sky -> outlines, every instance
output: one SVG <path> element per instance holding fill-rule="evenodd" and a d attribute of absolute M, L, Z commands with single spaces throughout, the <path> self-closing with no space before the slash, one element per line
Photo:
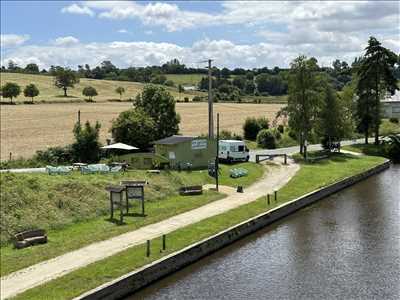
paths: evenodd
<path fill-rule="evenodd" d="M 370 36 L 374 36 L 384 45 L 396 53 L 400 53 L 400 4 L 396 1 L 307 1 L 265 1 L 261 2 L 229 1 L 170 1 L 166 2 L 134 1 L 1 1 L 1 64 L 5 66 L 10 59 L 22 67 L 29 63 L 37 63 L 40 68 L 47 68 L 51 65 L 67 66 L 76 69 L 78 65 L 88 64 L 93 67 L 105 60 L 110 60 L 119 67 L 159 65 L 177 57 L 180 62 L 193 67 L 204 67 L 203 60 L 211 58 L 216 66 L 229 68 L 288 67 L 293 59 L 300 55 L 315 56 L 321 66 L 329 66 L 335 58 L 350 62 L 362 54 Z"/>

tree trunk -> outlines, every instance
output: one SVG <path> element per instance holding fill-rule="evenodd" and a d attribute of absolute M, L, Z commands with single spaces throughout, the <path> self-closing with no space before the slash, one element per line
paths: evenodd
<path fill-rule="evenodd" d="M 365 144 L 368 144 L 368 129 L 366 129 L 365 134 Z"/>
<path fill-rule="evenodd" d="M 300 144 L 299 142 L 300 146 L 300 154 L 303 154 L 303 138 L 301 134 L 300 135 Z"/>
<path fill-rule="evenodd" d="M 67 97 L 67 88 L 65 87 L 63 88 L 64 92 L 64 97 Z"/>
<path fill-rule="evenodd" d="M 379 87 L 379 82 L 380 78 L 379 77 L 378 70 L 376 70 L 375 87 L 375 102 L 376 100 L 375 106 L 376 104 L 375 111 L 375 145 L 378 145 L 379 143 L 379 131 L 380 111 L 380 106 Z M 377 65 L 379 62 L 380 61 L 377 61 Z"/>

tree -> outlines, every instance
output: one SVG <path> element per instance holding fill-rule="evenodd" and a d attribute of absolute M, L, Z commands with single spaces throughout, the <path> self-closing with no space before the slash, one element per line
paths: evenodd
<path fill-rule="evenodd" d="M 2 96 L 5 98 L 10 98 L 10 103 L 13 103 L 12 99 L 18 97 L 21 92 L 20 86 L 19 85 L 15 83 L 7 82 L 2 88 Z"/>
<path fill-rule="evenodd" d="M 300 56 L 291 63 L 289 78 L 289 91 L 287 111 L 288 113 L 290 127 L 296 132 L 299 137 L 300 147 L 300 153 L 303 153 L 305 142 L 308 138 L 317 118 L 321 101 L 320 93 L 318 89 L 318 83 L 317 76 L 318 66 L 315 58 L 308 59 L 306 56 Z"/>
<path fill-rule="evenodd" d="M 260 93 L 267 93 L 271 95 L 282 95 L 287 93 L 287 84 L 282 78 L 280 75 L 261 74 L 256 77 L 256 81 L 257 89 Z"/>
<path fill-rule="evenodd" d="M 245 94 L 252 95 L 253 95 L 256 87 L 255 86 L 254 82 L 251 80 L 247 80 L 245 86 L 244 90 Z"/>
<path fill-rule="evenodd" d="M 372 118 L 373 128 L 375 132 L 375 144 L 379 144 L 379 129 L 381 121 L 380 107 L 380 100 L 388 93 L 394 94 L 397 89 L 398 91 L 397 81 L 394 75 L 394 67 L 397 62 L 397 55 L 390 50 L 382 46 L 380 42 L 374 37 L 370 37 L 367 48 L 365 48 L 366 52 L 364 58 L 358 71 L 359 82 L 358 83 L 359 99 L 363 102 L 362 95 L 369 95 L 374 100 L 373 106 L 369 108 L 373 110 Z M 366 104 L 370 104 L 369 102 L 365 102 Z"/>
<path fill-rule="evenodd" d="M 90 86 L 83 88 L 82 94 L 87 97 L 89 97 L 89 100 L 92 101 L 92 97 L 93 97 L 98 95 L 97 91 L 94 87 Z"/>
<path fill-rule="evenodd" d="M 184 92 L 184 89 L 182 85 L 180 83 L 178 86 L 178 92 L 180 93 Z"/>
<path fill-rule="evenodd" d="M 244 90 L 246 84 L 246 80 L 244 76 L 238 76 L 233 79 L 232 84 L 241 90 Z"/>
<path fill-rule="evenodd" d="M 262 148 L 271 149 L 275 149 L 276 147 L 276 140 L 277 140 L 275 132 L 271 129 L 263 129 L 258 132 L 256 140 L 258 145 L 262 147 Z"/>
<path fill-rule="evenodd" d="M 72 149 L 74 160 L 79 162 L 90 163 L 97 162 L 100 157 L 100 151 L 99 134 L 101 126 L 98 121 L 93 127 L 88 120 L 82 128 L 81 123 L 76 123 L 73 130 L 75 141 L 72 145 Z"/>
<path fill-rule="evenodd" d="M 226 68 L 224 68 L 221 70 L 221 74 L 222 78 L 225 78 L 226 79 L 230 77 L 230 70 Z"/>
<path fill-rule="evenodd" d="M 334 90 L 330 84 L 326 82 L 324 87 L 323 102 L 321 106 L 321 110 L 319 115 L 317 127 L 318 134 L 322 137 L 322 144 L 326 149 L 330 149 L 333 142 L 337 142 L 341 140 L 345 135 L 345 121 L 344 108 L 341 104 Z"/>
<path fill-rule="evenodd" d="M 156 130 L 155 139 L 159 139 L 173 135 L 178 133 L 179 131 L 180 116 L 175 112 L 175 100 L 171 94 L 162 87 L 149 84 L 145 86 L 141 94 L 138 94 L 133 104 L 136 108 L 141 109 L 153 119 Z"/>
<path fill-rule="evenodd" d="M 53 73 L 53 76 L 55 76 L 54 81 L 54 85 L 59 88 L 63 89 L 64 93 L 64 97 L 67 97 L 67 90 L 69 87 L 73 88 L 75 84 L 79 83 L 79 79 L 75 72 L 70 69 L 66 68 L 65 69 L 61 67 L 56 67 Z"/>
<path fill-rule="evenodd" d="M 115 91 L 117 93 L 120 95 L 120 99 L 122 99 L 122 94 L 126 93 L 125 92 L 125 91 L 124 87 L 120 87 L 122 86 L 118 87 L 117 87 Z"/>
<path fill-rule="evenodd" d="M 39 95 L 39 91 L 35 84 L 30 84 L 26 86 L 23 92 L 25 97 L 31 97 L 32 101 L 32 103 L 34 102 L 33 98 Z"/>
<path fill-rule="evenodd" d="M 30 73 L 36 74 L 39 73 L 39 69 L 38 65 L 34 63 L 29 63 L 31 64 L 27 64 L 25 68 L 25 72 Z"/>
<path fill-rule="evenodd" d="M 113 121 L 111 130 L 113 138 L 116 142 L 120 142 L 135 146 L 141 149 L 147 149 L 155 138 L 156 132 L 155 123 L 152 118 L 141 109 L 132 109 L 122 112 L 121 112 L 117 119 Z"/>

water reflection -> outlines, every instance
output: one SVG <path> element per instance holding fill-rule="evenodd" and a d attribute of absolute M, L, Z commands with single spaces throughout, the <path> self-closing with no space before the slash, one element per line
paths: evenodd
<path fill-rule="evenodd" d="M 400 166 L 395 166 L 388 170 L 296 213 L 182 270 L 133 295 L 129 299 L 400 299 Z"/>

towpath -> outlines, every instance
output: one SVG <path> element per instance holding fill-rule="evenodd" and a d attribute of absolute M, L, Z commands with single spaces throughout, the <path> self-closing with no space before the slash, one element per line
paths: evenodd
<path fill-rule="evenodd" d="M 193 210 L 180 214 L 157 223 L 145 226 L 137 230 L 126 233 L 109 239 L 104 241 L 94 243 L 74 251 L 62 255 L 15 272 L 1 278 L 1 299 L 9 298 L 29 289 L 64 275 L 68 273 L 92 263 L 113 255 L 126 249 L 143 243 L 147 240 L 150 240 L 178 229 L 222 213 L 253 201 L 284 186 L 295 174 L 300 167 L 291 160 L 288 160 L 289 165 L 282 165 L 277 159 L 273 166 L 269 167 L 262 178 L 258 181 L 244 190 L 244 193 L 235 193 L 231 188 L 225 187 L 220 188 L 229 196 L 219 200 L 208 204 Z"/>

